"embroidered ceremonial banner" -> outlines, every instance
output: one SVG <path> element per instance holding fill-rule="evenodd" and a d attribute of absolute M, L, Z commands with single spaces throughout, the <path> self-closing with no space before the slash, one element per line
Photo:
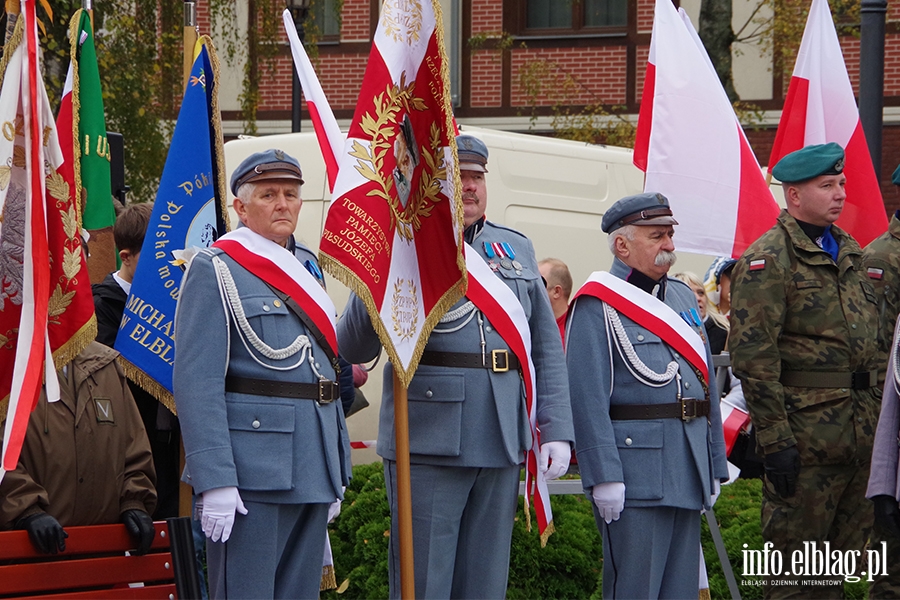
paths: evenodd
<path fill-rule="evenodd" d="M 855 238 L 862 247 L 887 230 L 888 222 L 878 179 L 874 169 L 838 38 L 827 0 L 813 0 L 790 83 L 768 165 L 770 171 L 784 155 L 808 145 L 835 142 L 845 149 L 846 200 L 843 211 L 836 224 Z"/>
<path fill-rule="evenodd" d="M 78 224 L 68 185 L 59 170 L 63 165 L 63 158 L 47 95 L 40 75 L 34 1 L 23 3 L 23 12 L 13 35 L 6 45 L 0 68 L 3 83 L 0 92 L 0 229 L 0 420 L 7 417 L 0 466 L 0 480 L 6 471 L 16 467 L 30 414 L 40 394 L 42 380 L 46 380 L 48 401 L 59 400 L 59 391 L 54 364 L 54 354 L 61 366 L 79 352 L 96 334 L 92 297 L 79 237 Z"/>
<path fill-rule="evenodd" d="M 634 152 L 633 163 L 646 173 L 644 191 L 662 193 L 668 198 L 678 223 L 679 250 L 706 254 L 739 257 L 746 248 L 775 223 L 779 210 L 729 100 L 698 36 L 684 13 L 680 16 L 671 0 L 657 0 Z"/>
<path fill-rule="evenodd" d="M 529 501 L 533 496 L 542 545 L 546 545 L 546 540 L 554 532 L 548 486 L 537 460 L 540 455 L 540 439 L 537 423 L 536 372 L 531 356 L 531 333 L 526 315 L 518 298 L 507 285 L 499 279 L 476 251 L 466 243 L 465 247 L 468 284 L 467 296 L 488 319 L 518 359 L 521 366 L 526 395 L 526 405 L 532 433 L 532 447 L 526 454 L 526 484 L 525 509 L 530 529 Z"/>
<path fill-rule="evenodd" d="M 402 385 L 409 386 L 429 334 L 440 318 L 465 292 L 465 266 L 462 250 L 462 209 L 450 94 L 449 74 L 443 42 L 440 6 L 437 0 L 385 0 L 352 124 L 350 128 L 320 246 L 320 262 L 334 276 L 348 286 L 363 300 Z"/>
<path fill-rule="evenodd" d="M 576 293 L 573 300 L 584 294 L 591 295 L 603 301 L 622 314 L 654 333 L 681 355 L 699 372 L 705 381 L 709 383 L 709 366 L 707 362 L 706 345 L 699 333 L 689 326 L 667 305 L 658 299 L 608 272 L 599 271 L 591 274 L 587 281 Z"/>
<path fill-rule="evenodd" d="M 185 257 L 211 245 L 228 227 L 225 205 L 224 156 L 216 86 L 218 65 L 211 39 L 202 35 L 195 47 L 195 57 L 135 275 L 115 344 L 128 376 L 175 412 L 172 394 L 172 370 L 174 362 L 174 321 L 176 304 L 182 282 Z"/>

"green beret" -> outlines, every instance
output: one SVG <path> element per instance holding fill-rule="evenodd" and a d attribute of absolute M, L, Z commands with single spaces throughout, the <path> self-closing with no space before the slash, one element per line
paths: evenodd
<path fill-rule="evenodd" d="M 892 175 L 892 179 L 891 180 L 894 185 L 900 186 L 900 165 L 898 165 L 898 166 L 894 171 Z"/>
<path fill-rule="evenodd" d="M 843 172 L 845 152 L 839 144 L 832 142 L 831 143 L 807 146 L 784 156 L 771 171 L 773 177 L 784 183 L 798 183 L 817 177 L 825 175 L 837 175 Z"/>

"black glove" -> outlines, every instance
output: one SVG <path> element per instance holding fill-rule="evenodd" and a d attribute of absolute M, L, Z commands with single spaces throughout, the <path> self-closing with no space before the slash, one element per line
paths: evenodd
<path fill-rule="evenodd" d="M 138 555 L 143 555 L 147 553 L 153 541 L 155 535 L 155 531 L 153 521 L 147 512 L 137 509 L 128 509 L 122 513 L 121 519 L 130 535 L 137 540 L 137 546 L 134 553 Z"/>
<path fill-rule="evenodd" d="M 879 495 L 872 498 L 874 505 L 874 513 L 875 527 L 884 532 L 887 532 L 900 539 L 900 506 L 895 498 L 888 495 Z"/>
<path fill-rule="evenodd" d="M 15 528 L 27 530 L 30 540 L 38 551 L 45 554 L 55 554 L 66 550 L 65 539 L 69 536 L 54 517 L 44 512 L 40 512 L 22 518 L 17 521 Z"/>
<path fill-rule="evenodd" d="M 797 481 L 800 469 L 800 455 L 795 445 L 788 448 L 765 456 L 764 460 L 766 477 L 774 486 L 776 493 L 783 498 L 789 498 L 795 495 Z"/>

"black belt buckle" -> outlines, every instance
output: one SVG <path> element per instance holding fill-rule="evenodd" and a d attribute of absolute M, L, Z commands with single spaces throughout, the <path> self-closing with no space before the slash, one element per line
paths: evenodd
<path fill-rule="evenodd" d="M 494 373 L 508 372 L 509 368 L 509 354 L 507 350 L 503 349 L 491 350 L 491 362 L 492 360 L 491 368 Z"/>
<path fill-rule="evenodd" d="M 697 411 L 698 405 L 698 400 L 691 398 L 681 398 L 679 402 L 681 409 L 681 420 L 688 423 L 690 420 L 699 416 Z"/>
<path fill-rule="evenodd" d="M 335 394 L 335 388 L 337 387 L 335 383 L 329 380 L 321 380 L 318 382 L 319 390 L 317 404 L 324 405 L 331 403 L 336 399 Z"/>
<path fill-rule="evenodd" d="M 851 373 L 851 389 L 856 390 L 863 390 L 873 386 L 871 372 L 867 371 L 855 372 Z"/>

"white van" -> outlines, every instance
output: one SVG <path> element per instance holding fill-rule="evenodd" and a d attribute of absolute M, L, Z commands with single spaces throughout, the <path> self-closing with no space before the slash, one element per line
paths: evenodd
<path fill-rule="evenodd" d="M 490 220 L 513 228 L 527 235 L 533 242 L 538 260 L 549 257 L 561 259 L 569 266 L 576 290 L 592 271 L 609 269 L 612 259 L 605 234 L 600 231 L 601 219 L 608 206 L 624 196 L 640 193 L 643 187 L 643 173 L 633 165 L 631 149 L 591 145 L 579 142 L 465 126 L 462 130 L 483 140 L 489 149 L 487 182 L 488 198 L 486 217 Z M 282 149 L 300 162 L 305 182 L 301 191 L 303 201 L 296 238 L 317 252 L 330 198 L 324 164 L 315 135 L 310 132 L 267 136 L 235 140 L 225 144 L 226 169 L 229 179 L 232 170 L 250 154 L 272 148 Z M 364 389 L 371 406 L 347 420 L 352 441 L 376 440 L 381 388 L 381 369 L 380 365 L 372 371 Z M 686 270 L 695 272 L 702 278 L 713 257 L 680 252 L 674 272 Z M 330 277 L 327 287 L 340 312 L 347 301 L 349 290 Z M 354 450 L 354 464 L 379 460 L 373 450 Z M 237 220 L 232 210 L 232 223 Z"/>

